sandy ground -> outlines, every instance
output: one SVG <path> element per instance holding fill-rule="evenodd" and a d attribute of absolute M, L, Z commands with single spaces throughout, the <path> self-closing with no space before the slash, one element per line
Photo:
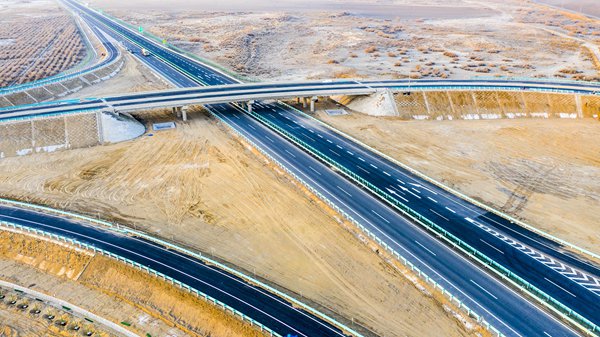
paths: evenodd
<path fill-rule="evenodd" d="M 128 322 L 132 330 L 140 335 L 180 337 L 187 336 L 208 336 L 217 337 L 250 336 L 254 337 L 263 336 L 260 332 L 212 305 L 157 278 L 102 256 L 86 253 L 45 241 L 36 240 L 27 236 L 0 231 L 0 277 L 10 282 L 22 285 L 66 301 L 114 322 Z M 107 337 L 114 334 L 101 325 L 87 323 L 81 319 L 69 315 L 58 309 L 40 306 L 41 314 L 53 313 L 57 318 L 63 318 L 71 324 L 79 324 L 83 330 L 94 331 L 97 337 Z M 49 335 L 53 330 L 68 336 L 73 335 L 50 324 L 36 324 L 40 319 L 27 319 L 32 322 L 31 327 L 23 327 L 11 323 L 11 330 L 27 336 L 33 328 L 47 330 L 34 336 Z M 0 305 L 0 317 L 18 318 L 28 314 Z M 17 298 L 7 292 L 7 298 Z M 31 303 L 30 307 L 34 307 L 36 303 Z"/>
<path fill-rule="evenodd" d="M 557 119 L 539 120 L 535 119 L 474 121 L 404 121 L 391 117 L 372 117 L 356 113 L 332 117 L 322 112 L 318 115 L 324 121 L 412 167 L 468 195 L 502 210 L 554 235 L 600 254 L 600 224 L 597 220 L 600 209 L 600 125 L 593 119 L 573 120 L 561 120 Z"/>
<path fill-rule="evenodd" d="M 461 325 L 432 298 L 424 295 L 409 281 L 385 263 L 338 223 L 335 218 L 305 194 L 286 177 L 279 173 L 236 140 L 224 129 L 202 112 L 190 112 L 190 123 L 177 123 L 177 130 L 158 132 L 133 141 L 114 145 L 18 158 L 6 158 L 0 161 L 0 195 L 30 200 L 86 213 L 99 214 L 187 245 L 235 265 L 326 311 L 333 311 L 381 335 L 405 335 L 458 336 L 468 334 Z M 173 118 L 168 114 L 158 112 L 143 117 L 153 121 L 165 121 Z"/>
<path fill-rule="evenodd" d="M 362 5 L 351 1 L 337 3 L 338 7 L 326 2 L 311 6 L 284 1 L 269 10 L 259 3 L 251 5 L 234 4 L 214 5 L 187 4 L 181 12 L 163 7 L 157 3 L 145 3 L 143 8 L 134 2 L 125 4 L 96 0 L 91 3 L 106 9 L 120 17 L 201 56 L 218 62 L 251 78 L 266 80 L 286 80 L 306 78 L 385 78 L 470 78 L 476 76 L 550 77 L 590 79 L 597 78 L 600 65 L 590 58 L 590 49 L 598 54 L 596 36 L 598 25 L 573 15 L 564 15 L 546 7 L 527 2 L 494 0 L 438 2 L 417 2 L 397 1 L 393 3 L 374 1 Z"/>

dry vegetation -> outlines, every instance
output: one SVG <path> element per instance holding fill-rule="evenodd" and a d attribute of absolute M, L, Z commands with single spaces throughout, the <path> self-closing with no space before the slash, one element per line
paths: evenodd
<path fill-rule="evenodd" d="M 131 329 L 140 335 L 183 337 L 184 336 L 203 336 L 222 337 L 245 336 L 259 337 L 264 335 L 228 313 L 205 301 L 144 272 L 137 270 L 111 259 L 47 241 L 37 240 L 25 235 L 0 231 L 0 278 L 6 279 L 13 283 L 27 285 L 35 290 L 55 296 L 117 323 L 125 321 L 131 324 Z M 52 324 L 42 324 L 41 328 L 56 332 L 62 336 L 70 336 L 74 334 Z M 102 326 L 86 324 L 89 329 L 95 332 L 94 336 L 102 337 L 108 335 L 97 331 Z M 72 322 L 77 321 L 71 317 L 65 316 L 65 320 Z M 73 275 L 63 272 L 66 269 L 74 271 Z M 19 329 L 15 326 L 20 333 L 29 332 L 23 328 Z M 54 309 L 57 320 L 60 312 Z M 37 336 L 47 335 L 45 331 Z"/>
<path fill-rule="evenodd" d="M 113 12 L 129 21 L 146 24 L 149 31 L 199 55 L 219 62 L 250 77 L 269 79 L 328 78 L 334 77 L 459 78 L 499 76 L 554 77 L 588 80 L 596 80 L 598 60 L 597 41 L 598 23 L 576 18 L 565 18 L 562 12 L 550 12 L 544 7 L 518 1 L 498 1 L 487 0 L 475 2 L 453 1 L 450 8 L 448 3 L 436 2 L 415 6 L 405 1 L 396 2 L 384 13 L 354 15 L 351 4 L 344 13 L 327 10 L 310 12 L 294 11 L 215 13 L 190 10 L 183 12 L 158 11 L 141 14 L 119 11 Z M 565 74 L 559 70 L 576 65 L 577 73 Z"/>
<path fill-rule="evenodd" d="M 551 119 L 547 120 L 524 119 L 518 120 L 460 121 L 429 122 L 425 121 L 405 121 L 391 117 L 383 118 L 354 114 L 332 117 L 320 112 L 320 117 L 327 122 L 391 156 L 464 193 L 504 211 L 554 235 L 597 253 L 600 245 L 600 229 L 597 217 L 600 211 L 600 124 L 592 119 L 572 120 Z"/>
<path fill-rule="evenodd" d="M 470 335 L 434 298 L 426 296 L 399 272 L 388 265 L 344 228 L 345 224 L 277 170 L 235 139 L 202 111 L 192 111 L 189 123 L 178 123 L 176 130 L 159 132 L 130 142 L 107 146 L 16 158 L 6 158 L 0 161 L 0 194 L 82 212 L 98 212 L 109 219 L 131 224 L 160 236 L 175 240 L 233 264 L 325 310 L 332 310 L 344 317 L 354 317 L 354 322 L 383 335 Z M 154 122 L 172 119 L 170 112 L 157 112 L 143 116 Z"/>
<path fill-rule="evenodd" d="M 55 4 L 38 1 L 34 1 L 29 9 L 11 10 L 11 6 L 0 12 L 2 19 L 0 23 L 0 87 L 33 81 L 57 74 L 70 68 L 80 62 L 85 55 L 86 51 L 79 32 L 71 16 Z M 30 15 L 29 10 L 33 11 L 34 15 Z"/>

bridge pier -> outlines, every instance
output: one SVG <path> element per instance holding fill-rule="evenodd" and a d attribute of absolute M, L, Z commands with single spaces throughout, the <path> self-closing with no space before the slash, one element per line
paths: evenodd
<path fill-rule="evenodd" d="M 313 96 L 312 98 L 311 96 L 310 103 L 310 110 L 311 112 L 315 112 L 315 103 L 318 99 L 318 97 L 317 96 Z"/>
<path fill-rule="evenodd" d="M 307 108 L 307 99 L 306 97 L 302 97 L 301 99 L 302 101 L 302 105 L 304 109 Z"/>
<path fill-rule="evenodd" d="M 182 119 L 184 122 L 187 121 L 187 116 L 188 106 L 181 106 L 183 107 L 179 107 L 179 111 L 180 109 Z"/>
<path fill-rule="evenodd" d="M 173 107 L 172 110 L 174 115 L 178 118 L 182 117 L 181 116 L 181 112 L 180 107 Z"/>
<path fill-rule="evenodd" d="M 247 109 L 248 113 L 252 113 L 253 111 L 253 106 L 255 102 L 254 100 L 251 100 L 247 102 Z"/>

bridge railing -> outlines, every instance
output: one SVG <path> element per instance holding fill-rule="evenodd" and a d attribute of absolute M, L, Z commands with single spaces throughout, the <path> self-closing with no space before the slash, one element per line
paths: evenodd
<path fill-rule="evenodd" d="M 582 84 L 587 85 L 595 85 L 600 86 L 600 82 L 594 81 L 574 80 L 555 78 L 547 78 L 525 77 L 503 76 L 474 76 L 469 78 L 469 80 L 478 80 L 487 81 L 500 80 L 516 82 L 532 82 L 555 83 L 573 84 L 580 85 Z"/>
<path fill-rule="evenodd" d="M 495 261 L 427 218 L 409 207 L 390 194 L 379 188 L 315 148 L 259 114 L 255 112 L 250 112 L 251 115 L 298 146 L 327 164 L 338 169 L 341 173 L 381 198 L 415 222 L 443 239 L 464 253 L 475 258 L 481 265 L 512 284 L 529 293 L 541 303 L 552 309 L 561 316 L 579 325 L 583 328 L 593 333 L 599 329 L 597 325 L 544 292 L 521 277 Z M 383 245 L 385 249 L 390 249 L 388 245 Z M 381 239 L 376 241 L 380 243 Z"/>

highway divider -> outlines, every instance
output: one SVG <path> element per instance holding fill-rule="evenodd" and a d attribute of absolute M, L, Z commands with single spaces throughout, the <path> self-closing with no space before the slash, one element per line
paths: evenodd
<path fill-rule="evenodd" d="M 213 116 L 230 128 L 234 133 L 260 152 L 269 160 L 274 163 L 285 172 L 342 216 L 389 253 L 394 256 L 405 266 L 412 271 L 428 284 L 429 284 L 435 289 L 439 291 L 461 310 L 466 313 L 469 317 L 474 318 L 478 323 L 498 337 L 505 337 L 502 333 L 456 297 L 415 265 L 388 245 L 372 232 L 339 207 L 328 198 L 293 172 L 282 163 L 276 159 L 250 139 L 237 130 L 226 121 L 216 114 L 209 110 Z"/>
<path fill-rule="evenodd" d="M 527 281 L 471 246 L 454 235 L 399 201 L 390 194 L 380 189 L 361 177 L 313 147 L 267 119 L 257 112 L 245 112 L 320 160 L 338 170 L 344 175 L 364 188 L 370 191 L 421 226 L 442 238 L 451 245 L 477 261 L 485 268 L 493 272 L 502 279 L 507 281 L 530 295 L 562 317 L 575 324 L 583 330 L 593 334 L 599 330 L 598 326 L 533 285 Z M 383 248 L 390 249 L 385 244 Z"/>
<path fill-rule="evenodd" d="M 212 265 L 244 280 L 249 283 L 257 286 L 287 301 L 297 307 L 307 311 L 327 322 L 337 327 L 346 333 L 356 337 L 363 337 L 361 334 L 333 318 L 290 296 L 270 286 L 259 280 L 223 264 L 204 255 L 190 250 L 175 244 L 119 224 L 114 223 L 79 214 L 38 205 L 2 198 L 0 198 L 0 202 L 10 205 L 27 208 L 60 215 L 85 221 L 86 222 L 99 225 L 107 229 L 121 234 L 135 236 L 158 244 L 172 250 L 177 251 L 197 259 L 209 265 Z M 23 226 L 0 221 L 0 226 L 3 225 L 10 227 L 23 229 L 29 233 L 42 234 L 48 237 L 69 243 L 75 243 L 81 247 L 105 254 L 118 260 L 126 262 L 150 273 L 158 276 L 194 293 L 212 303 L 226 310 L 231 312 L 274 336 L 280 336 L 267 327 L 236 310 L 174 279 L 134 262 L 86 244 L 68 238 Z"/>
<path fill-rule="evenodd" d="M 308 118 L 324 126 L 334 132 L 369 150 L 383 158 L 397 165 L 422 179 L 423 179 L 479 207 L 495 214 L 549 239 L 584 255 L 596 259 L 600 261 L 600 255 L 585 249 L 569 242 L 561 239 L 530 225 L 519 220 L 490 206 L 476 200 L 442 183 L 403 163 L 360 141 L 348 134 L 343 132 L 324 122 L 294 107 L 280 101 L 279 104 L 291 109 Z"/>

